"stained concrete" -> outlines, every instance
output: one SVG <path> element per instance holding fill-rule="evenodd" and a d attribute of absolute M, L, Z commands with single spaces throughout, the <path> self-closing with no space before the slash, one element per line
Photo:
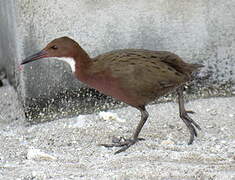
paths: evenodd
<path fill-rule="evenodd" d="M 57 0 L 46 1 L 36 0 L 9 0 L 0 2 L 0 64 L 6 71 L 11 82 L 16 88 L 22 102 L 29 117 L 36 111 L 37 116 L 48 112 L 43 111 L 51 105 L 54 113 L 58 109 L 58 105 L 64 105 L 68 110 L 76 104 L 76 108 L 82 112 L 88 111 L 84 109 L 84 103 L 89 104 L 90 108 L 95 107 L 97 100 L 102 99 L 97 93 L 92 91 L 92 95 L 99 96 L 93 100 L 90 99 L 90 91 L 79 89 L 85 87 L 74 79 L 70 72 L 69 67 L 61 62 L 54 60 L 49 61 L 45 59 L 25 66 L 23 72 L 19 72 L 17 68 L 23 58 L 41 49 L 50 41 L 55 38 L 62 36 L 69 36 L 75 39 L 92 57 L 110 50 L 124 48 L 142 48 L 156 50 L 166 50 L 174 52 L 180 56 L 188 62 L 197 63 L 202 63 L 206 66 L 202 71 L 201 76 L 207 77 L 201 84 L 207 87 L 224 86 L 229 92 L 231 87 L 235 82 L 235 77 L 234 73 L 235 69 L 234 59 L 235 55 L 235 10 L 235 2 L 231 0 L 224 1 L 204 0 L 192 1 L 194 0 L 150 0 L 146 1 L 127 0 L 123 1 L 107 0 L 101 1 L 87 0 L 81 1 L 73 0 L 69 1 Z M 54 99 L 66 99 L 68 93 L 72 102 L 76 99 L 70 95 L 78 94 L 79 97 L 75 103 L 64 103 L 61 101 L 55 104 L 49 100 Z M 100 104 L 106 104 L 107 100 Z M 64 98 L 59 97 L 62 93 Z"/>

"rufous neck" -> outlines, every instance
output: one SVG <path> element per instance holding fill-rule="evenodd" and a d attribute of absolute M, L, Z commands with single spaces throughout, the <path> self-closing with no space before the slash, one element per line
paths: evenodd
<path fill-rule="evenodd" d="M 92 61 L 88 54 L 85 51 L 85 50 L 78 45 L 77 53 L 76 53 L 74 58 L 76 65 L 79 69 L 85 69 L 91 65 Z"/>
<path fill-rule="evenodd" d="M 83 82 L 86 82 L 89 77 L 90 77 L 89 73 L 89 69 L 90 69 L 93 63 L 93 62 L 87 53 L 79 46 L 79 48 L 77 52 L 78 52 L 76 56 L 74 57 L 75 63 L 75 74 L 78 79 Z"/>

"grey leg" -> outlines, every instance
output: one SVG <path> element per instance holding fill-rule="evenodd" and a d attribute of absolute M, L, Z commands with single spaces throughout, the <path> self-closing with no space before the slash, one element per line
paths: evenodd
<path fill-rule="evenodd" d="M 195 128 L 195 127 L 199 130 L 201 130 L 200 126 L 190 117 L 189 118 L 188 113 L 195 113 L 192 111 L 186 111 L 184 106 L 183 91 L 183 87 L 181 87 L 177 89 L 178 98 L 179 104 L 179 109 L 180 117 L 186 125 L 190 132 L 190 139 L 188 144 L 192 144 L 192 143 L 194 140 L 195 135 L 197 138 L 197 132 Z"/>
<path fill-rule="evenodd" d="M 138 138 L 138 136 L 142 128 L 147 120 L 148 116 L 148 112 L 146 111 L 145 106 L 141 106 L 136 108 L 139 109 L 141 113 L 141 119 L 132 137 L 133 138 L 128 139 L 122 138 L 118 140 L 117 139 L 119 138 L 115 138 L 115 142 L 114 140 L 112 144 L 101 144 L 102 146 L 109 147 L 123 147 L 114 153 L 117 154 L 126 150 L 131 146 L 136 143 L 136 142 L 140 140 L 145 140 L 142 138 Z M 120 141 L 123 140 L 125 141 Z"/>

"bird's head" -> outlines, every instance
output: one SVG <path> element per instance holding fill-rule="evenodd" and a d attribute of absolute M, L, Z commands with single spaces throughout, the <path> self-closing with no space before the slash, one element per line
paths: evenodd
<path fill-rule="evenodd" d="M 74 66 L 74 58 L 79 55 L 77 54 L 79 53 L 78 50 L 80 47 L 77 42 L 67 37 L 62 37 L 55 39 L 46 45 L 47 46 L 40 51 L 26 58 L 22 61 L 21 65 L 23 65 L 36 60 L 44 58 L 55 57 L 59 59 L 63 60 L 71 65 L 72 63 Z M 74 68 L 75 67 L 72 67 L 72 71 Z"/>

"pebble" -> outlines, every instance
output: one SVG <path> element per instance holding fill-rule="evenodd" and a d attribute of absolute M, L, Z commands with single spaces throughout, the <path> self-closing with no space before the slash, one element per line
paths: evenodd
<path fill-rule="evenodd" d="M 163 141 L 162 140 L 161 145 L 174 145 L 176 143 L 170 139 L 168 139 Z"/>
<path fill-rule="evenodd" d="M 206 125 L 206 128 L 210 129 L 211 128 L 215 128 L 216 126 L 216 124 L 212 123 L 208 125 Z"/>
<path fill-rule="evenodd" d="M 228 144 L 228 142 L 224 140 L 223 141 L 222 139 L 221 144 Z"/>
<path fill-rule="evenodd" d="M 46 174 L 44 172 L 38 171 L 32 171 L 31 176 L 32 179 L 37 179 L 44 180 L 45 179 L 46 180 Z"/>
<path fill-rule="evenodd" d="M 115 120 L 119 122 L 126 122 L 126 120 L 124 119 L 119 118 L 116 113 L 106 112 L 103 111 L 99 113 L 99 117 L 102 119 L 107 120 Z"/>
<path fill-rule="evenodd" d="M 217 115 L 217 111 L 214 109 L 207 109 L 206 111 L 210 113 L 210 115 L 214 115 L 212 116 Z"/>
<path fill-rule="evenodd" d="M 18 166 L 18 164 L 13 162 L 7 162 L 2 166 L 5 168 L 14 168 Z"/>
<path fill-rule="evenodd" d="M 57 158 L 53 156 L 41 151 L 42 150 L 31 148 L 29 149 L 28 150 L 27 155 L 27 159 L 32 160 L 56 160 Z"/>

